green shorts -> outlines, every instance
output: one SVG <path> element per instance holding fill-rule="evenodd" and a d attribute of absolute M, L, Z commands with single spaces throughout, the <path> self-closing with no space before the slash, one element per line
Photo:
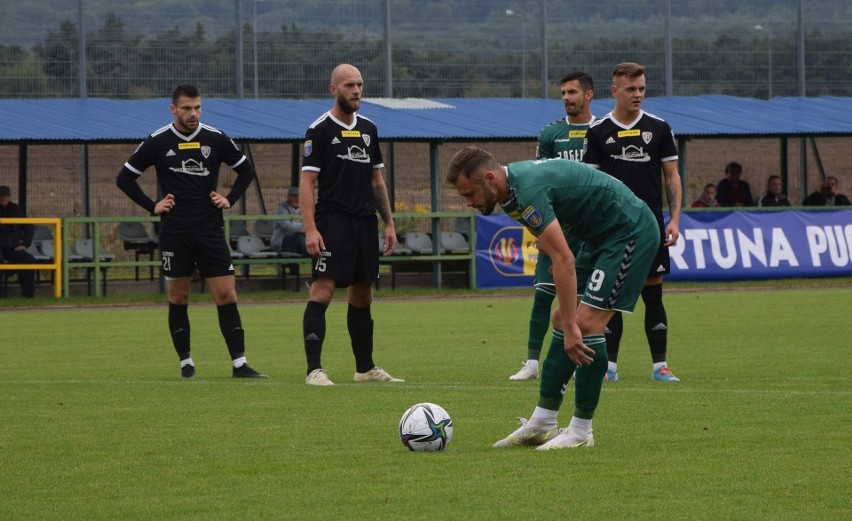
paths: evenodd
<path fill-rule="evenodd" d="M 596 246 L 584 243 L 576 260 L 577 283 L 578 293 L 582 293 L 581 302 L 598 309 L 632 312 L 641 294 L 644 284 L 658 251 L 660 243 L 660 234 L 656 219 L 647 207 L 633 227 Z"/>
<path fill-rule="evenodd" d="M 545 254 L 539 251 L 536 266 L 534 282 L 534 287 L 548 291 L 555 294 L 555 284 L 553 280 L 552 269 L 552 259 Z M 574 255 L 577 256 L 581 250 L 583 242 L 579 239 L 566 234 L 565 237 L 569 247 Z M 578 285 L 578 295 L 580 293 Z"/>

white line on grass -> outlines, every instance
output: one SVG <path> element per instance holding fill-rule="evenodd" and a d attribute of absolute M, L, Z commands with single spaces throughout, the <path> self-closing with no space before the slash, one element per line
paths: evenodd
<path fill-rule="evenodd" d="M 194 379 L 190 381 L 178 380 L 14 380 L 6 380 L 0 383 L 0 387 L 20 385 L 123 385 L 136 386 L 159 385 L 209 385 L 216 384 L 278 386 L 293 386 L 308 387 L 300 381 L 279 381 L 275 380 L 237 381 L 224 377 L 220 379 Z M 720 393 L 773 395 L 808 396 L 827 396 L 852 397 L 852 391 L 832 390 L 752 389 L 712 389 L 700 388 L 676 389 L 671 386 L 665 389 L 617 386 L 604 386 L 606 392 L 663 393 L 696 394 Z M 499 385 L 439 384 L 417 384 L 409 383 L 401 384 L 359 383 L 342 383 L 326 389 L 331 390 L 338 388 L 359 388 L 375 390 L 390 390 L 433 389 L 476 392 L 489 391 L 504 391 L 508 392 L 527 391 L 534 394 L 532 389 L 527 389 L 512 385 Z"/>

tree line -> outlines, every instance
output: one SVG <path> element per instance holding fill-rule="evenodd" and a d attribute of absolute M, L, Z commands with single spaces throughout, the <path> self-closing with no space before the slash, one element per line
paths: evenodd
<path fill-rule="evenodd" d="M 235 33 L 209 38 L 200 22 L 189 32 L 175 28 L 150 36 L 129 31 L 120 17 L 114 14 L 107 16 L 102 27 L 86 34 L 87 96 L 130 99 L 168 96 L 177 81 L 197 81 L 209 97 L 237 97 Z M 384 93 L 384 42 L 373 39 L 349 40 L 339 32 L 302 30 L 298 25 L 283 26 L 278 32 L 254 32 L 246 23 L 242 40 L 244 96 L 253 97 L 256 71 L 258 97 L 293 98 L 324 96 L 331 67 L 342 61 L 357 63 L 369 82 L 371 96 Z M 448 51 L 434 51 L 420 40 L 416 46 L 402 39 L 393 42 L 393 93 L 395 97 L 519 97 L 521 76 L 527 77 L 527 92 L 536 94 L 541 63 L 538 51 L 528 50 L 525 67 L 519 59 L 519 49 L 496 37 L 492 42 L 479 36 L 475 44 L 460 43 Z M 724 34 L 714 38 L 675 38 L 673 42 L 674 95 L 720 94 L 767 98 L 771 74 L 772 92 L 775 96 L 797 96 L 796 49 L 792 35 L 776 38 L 771 43 L 764 37 Z M 79 59 L 77 27 L 72 21 L 65 21 L 30 50 L 16 45 L 0 46 L 0 98 L 78 97 Z M 548 46 L 551 95 L 559 96 L 555 80 L 570 69 L 585 69 L 597 78 L 607 78 L 613 64 L 629 59 L 649 67 L 649 89 L 657 95 L 663 94 L 664 43 L 661 37 L 601 37 L 595 40 L 553 40 Z M 823 35 L 816 31 L 806 35 L 806 78 L 808 95 L 852 96 L 848 75 L 852 68 L 852 53 L 844 51 L 852 40 L 852 32 Z"/>

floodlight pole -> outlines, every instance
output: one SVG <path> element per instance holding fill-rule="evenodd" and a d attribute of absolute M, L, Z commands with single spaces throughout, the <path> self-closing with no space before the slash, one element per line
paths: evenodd
<path fill-rule="evenodd" d="M 257 30 L 257 0 L 253 0 L 252 26 L 253 42 L 253 85 L 254 97 L 256 100 L 259 96 L 258 81 L 258 53 Z"/>
<path fill-rule="evenodd" d="M 522 74 L 521 95 L 522 99 L 526 97 L 526 57 L 527 53 L 526 32 L 526 14 L 507 8 L 505 12 L 507 16 L 517 16 L 521 18 L 522 22 Z"/>
<path fill-rule="evenodd" d="M 86 41 L 83 20 L 83 4 L 82 0 L 77 0 L 78 16 L 78 53 L 79 85 L 79 98 L 87 98 L 86 45 Z"/>
<path fill-rule="evenodd" d="M 547 0 L 541 0 L 540 5 L 540 28 L 541 50 L 541 58 L 542 62 L 541 73 L 541 98 L 546 99 L 548 98 L 548 50 L 546 26 L 547 15 L 546 14 Z"/>
<path fill-rule="evenodd" d="M 765 31 L 768 38 L 768 99 L 773 98 L 773 74 L 772 76 L 773 64 L 772 50 L 773 42 L 773 35 L 769 27 L 758 24 L 753 27 L 759 31 Z"/>

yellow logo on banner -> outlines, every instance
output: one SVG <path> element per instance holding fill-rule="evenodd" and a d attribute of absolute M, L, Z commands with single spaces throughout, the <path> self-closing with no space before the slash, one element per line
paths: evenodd
<path fill-rule="evenodd" d="M 633 137 L 640 136 L 642 132 L 638 129 L 633 129 L 631 130 L 627 130 L 619 131 L 617 135 L 618 138 L 629 137 Z"/>
<path fill-rule="evenodd" d="M 586 130 L 570 130 L 568 134 L 569 139 L 570 138 L 585 138 L 586 134 Z"/>
<path fill-rule="evenodd" d="M 345 131 L 341 131 L 341 136 L 344 137 L 351 137 L 356 138 L 361 137 L 361 135 L 360 131 L 356 130 L 343 130 Z"/>
<path fill-rule="evenodd" d="M 537 238 L 524 226 L 523 231 L 522 245 L 523 269 L 524 275 L 535 275 L 535 270 L 539 251 L 536 246 Z"/>
<path fill-rule="evenodd" d="M 189 142 L 187 143 L 179 143 L 178 147 L 180 150 L 191 149 L 197 149 L 201 148 L 201 146 L 200 142 Z"/>

